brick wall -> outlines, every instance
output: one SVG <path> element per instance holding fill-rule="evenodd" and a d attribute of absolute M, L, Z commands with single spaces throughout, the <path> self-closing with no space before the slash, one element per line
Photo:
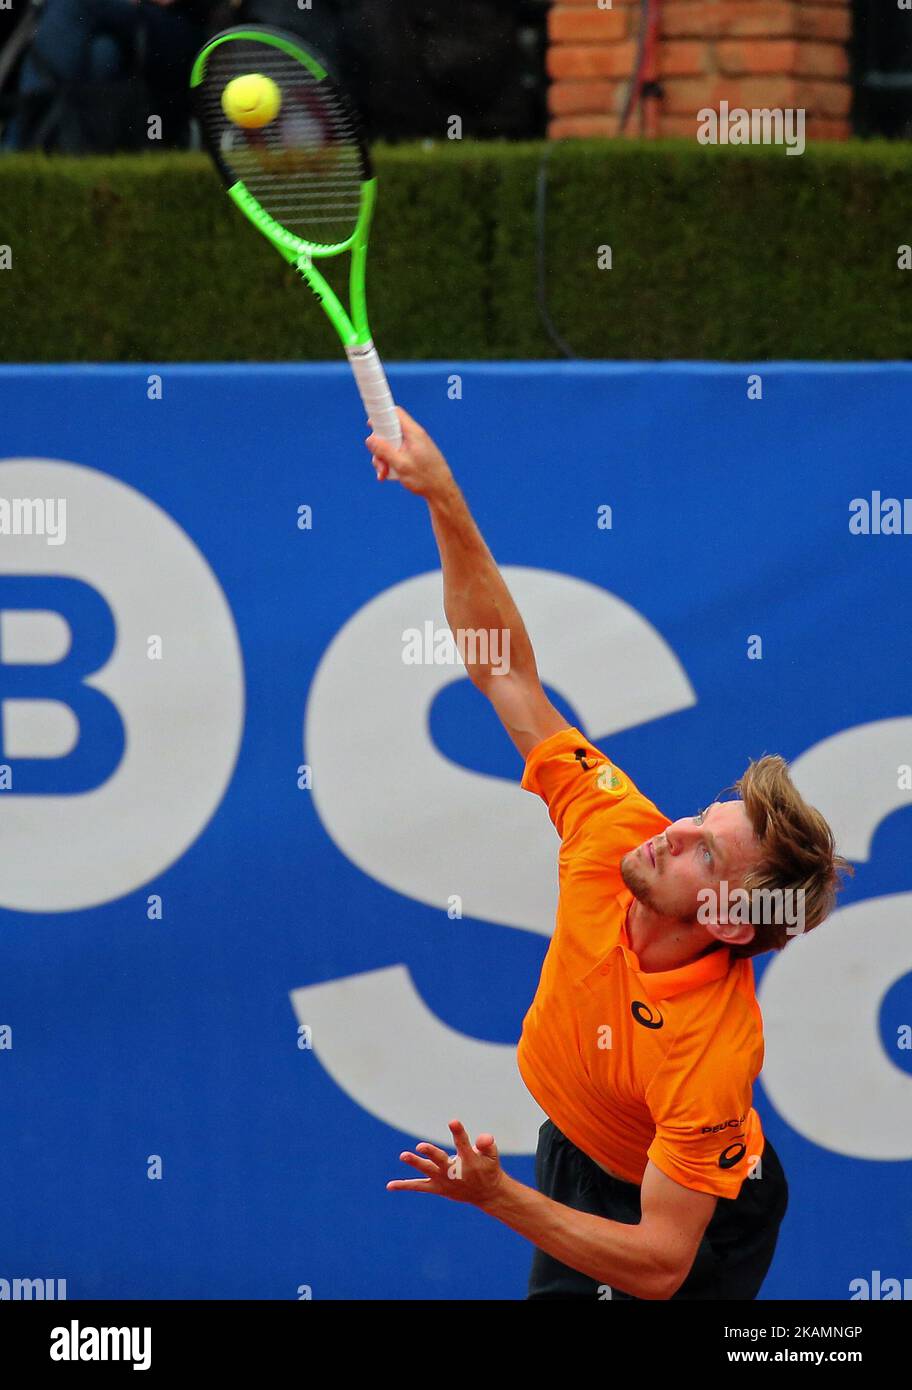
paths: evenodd
<path fill-rule="evenodd" d="M 626 127 L 628 135 L 696 135 L 698 110 L 727 100 L 730 107 L 788 107 L 805 109 L 808 139 L 846 139 L 850 133 L 851 93 L 847 44 L 851 30 L 851 0 L 661 0 L 655 74 L 662 93 L 645 100 L 642 128 L 636 110 Z M 598 0 L 556 0 L 549 13 L 550 137 L 616 136 L 624 98 L 635 62 L 640 16 L 639 0 L 613 0 L 611 9 L 599 9 Z"/>

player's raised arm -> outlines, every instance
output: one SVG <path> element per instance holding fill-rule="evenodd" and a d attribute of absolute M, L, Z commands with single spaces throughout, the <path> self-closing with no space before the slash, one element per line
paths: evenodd
<path fill-rule="evenodd" d="M 393 466 L 403 487 L 426 499 L 441 558 L 446 616 L 472 681 L 491 701 L 501 721 L 523 757 L 544 739 L 570 725 L 548 699 L 541 685 L 530 640 L 520 614 L 443 455 L 425 431 L 401 408 L 398 412 L 403 432 L 403 445 L 398 450 L 375 434 L 367 440 L 380 480 L 384 480 Z"/>

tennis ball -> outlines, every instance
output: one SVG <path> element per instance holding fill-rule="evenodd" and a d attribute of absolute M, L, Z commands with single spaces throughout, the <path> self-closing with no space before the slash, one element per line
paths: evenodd
<path fill-rule="evenodd" d="M 228 119 L 245 129 L 259 129 L 271 123 L 279 113 L 282 101 L 280 89 L 272 78 L 259 74 L 237 76 L 224 88 L 221 100 L 223 111 Z"/>

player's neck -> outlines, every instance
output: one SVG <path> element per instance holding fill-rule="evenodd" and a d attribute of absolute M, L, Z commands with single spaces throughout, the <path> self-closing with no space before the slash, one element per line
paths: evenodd
<path fill-rule="evenodd" d="M 677 969 L 720 947 L 720 943 L 714 939 L 707 940 L 707 934 L 695 923 L 689 924 L 656 913 L 640 902 L 637 898 L 633 898 L 628 909 L 626 920 L 627 933 L 631 948 L 644 972 L 651 973 Z"/>

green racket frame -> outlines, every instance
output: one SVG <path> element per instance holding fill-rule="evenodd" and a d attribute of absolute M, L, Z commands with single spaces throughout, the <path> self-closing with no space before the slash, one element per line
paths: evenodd
<path fill-rule="evenodd" d="M 377 431 L 398 446 L 403 438 L 383 368 L 373 344 L 367 309 L 366 274 L 369 237 L 377 195 L 377 181 L 373 174 L 369 151 L 362 142 L 362 154 L 370 177 L 361 183 L 361 202 L 356 226 L 347 241 L 332 245 L 308 241 L 287 230 L 264 209 L 241 180 L 234 179 L 219 153 L 207 140 L 208 147 L 235 206 L 297 271 L 323 307 L 348 354 L 367 411 Z M 318 81 L 330 81 L 328 72 L 316 58 L 287 35 L 259 27 L 239 27 L 214 36 L 197 55 L 190 76 L 190 87 L 196 89 L 203 81 L 211 54 L 223 43 L 245 39 L 272 45 L 304 65 Z M 314 261 L 339 256 L 350 250 L 352 257 L 349 280 L 351 316 Z"/>
<path fill-rule="evenodd" d="M 377 181 L 373 177 L 362 185 L 362 204 L 356 227 L 346 242 L 330 246 L 305 240 L 290 232 L 268 214 L 240 180 L 229 183 L 229 176 L 217 154 L 213 152 L 228 185 L 227 192 L 237 207 L 301 275 L 323 306 L 345 346 L 364 345 L 371 339 L 366 300 L 366 262 L 370 228 L 376 199 Z M 204 77 L 210 55 L 225 42 L 247 40 L 270 44 L 302 63 L 319 82 L 328 79 L 327 71 L 313 56 L 284 36 L 261 29 L 240 29 L 214 37 L 197 56 L 190 77 L 190 88 L 198 88 Z M 351 317 L 326 279 L 313 264 L 313 258 L 328 258 L 340 255 L 349 250 L 353 251 L 350 277 Z"/>

